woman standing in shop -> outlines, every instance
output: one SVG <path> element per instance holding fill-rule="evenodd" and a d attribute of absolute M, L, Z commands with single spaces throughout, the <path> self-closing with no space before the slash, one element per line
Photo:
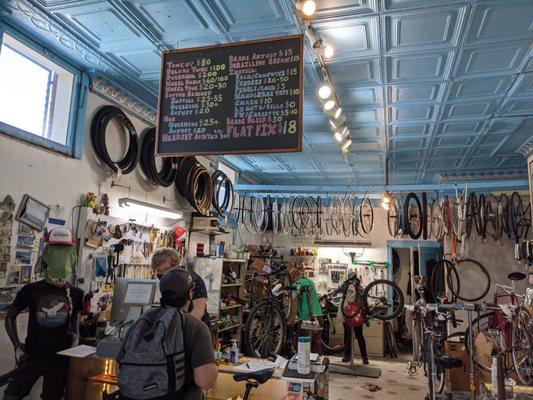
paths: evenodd
<path fill-rule="evenodd" d="M 351 362 L 352 330 L 358 343 L 363 363 L 364 365 L 369 364 L 365 339 L 363 335 L 363 327 L 365 320 L 364 310 L 359 301 L 358 290 L 359 280 L 356 280 L 355 284 L 353 283 L 348 286 L 344 295 L 341 310 L 343 318 L 344 334 L 344 356 L 342 360 L 344 362 Z"/>

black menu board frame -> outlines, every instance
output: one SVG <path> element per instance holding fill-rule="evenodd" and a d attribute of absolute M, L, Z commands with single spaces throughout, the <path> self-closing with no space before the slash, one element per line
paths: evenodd
<path fill-rule="evenodd" d="M 174 156 L 244 154 L 302 152 L 303 120 L 303 93 L 304 87 L 303 83 L 304 75 L 304 36 L 299 34 L 254 40 L 215 45 L 172 50 L 163 52 L 162 55 L 158 102 L 156 136 L 156 156 Z M 189 145 L 187 151 L 175 151 L 161 150 L 161 142 L 163 131 L 163 122 L 166 116 L 163 110 L 168 107 L 168 101 L 164 97 L 164 91 L 168 71 L 166 67 L 168 59 L 173 57 L 175 61 L 180 54 L 200 53 L 197 58 L 204 59 L 209 56 L 210 50 L 220 54 L 220 50 L 250 47 L 249 55 L 253 53 L 257 46 L 268 44 L 279 44 L 277 50 L 282 51 L 290 46 L 297 46 L 299 55 L 298 65 L 297 75 L 293 83 L 298 79 L 299 93 L 292 96 L 297 98 L 297 115 L 295 119 L 297 121 L 296 132 L 290 135 L 290 143 L 281 147 L 272 146 L 272 142 L 276 139 L 276 136 L 268 136 L 254 142 L 255 147 L 250 148 L 251 142 L 247 141 L 246 148 L 239 148 L 239 138 L 232 138 L 235 149 L 228 149 L 227 145 L 222 151 L 219 147 L 217 141 L 210 140 L 194 139 L 193 146 Z M 287 138 L 287 135 L 277 135 L 280 138 Z M 234 98 L 228 100 L 233 102 Z M 233 118 L 233 115 L 227 117 Z"/>

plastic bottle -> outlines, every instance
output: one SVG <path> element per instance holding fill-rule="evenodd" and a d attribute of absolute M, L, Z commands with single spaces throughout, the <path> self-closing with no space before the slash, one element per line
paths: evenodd
<path fill-rule="evenodd" d="M 491 392 L 495 399 L 496 398 L 498 393 L 498 383 L 497 362 L 497 358 L 493 356 L 493 360 L 491 368 L 491 380 L 492 388 Z"/>
<path fill-rule="evenodd" d="M 232 345 L 230 349 L 230 363 L 234 365 L 236 365 L 238 360 L 239 350 L 238 348 L 236 339 L 232 339 Z"/>
<path fill-rule="evenodd" d="M 298 337 L 298 361 L 297 370 L 298 374 L 306 375 L 310 373 L 310 338 L 305 336 Z"/>

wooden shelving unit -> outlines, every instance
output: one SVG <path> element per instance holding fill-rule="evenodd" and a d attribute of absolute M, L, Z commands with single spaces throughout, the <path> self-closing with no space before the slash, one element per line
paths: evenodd
<path fill-rule="evenodd" d="M 242 298 L 244 294 L 244 286 L 247 263 L 247 260 L 243 259 L 222 258 L 223 268 L 228 266 L 237 274 L 236 283 L 221 283 L 221 298 L 230 293 L 237 298 Z M 220 314 L 220 320 L 223 321 L 229 317 L 232 321 L 231 324 L 222 325 L 219 329 L 219 337 L 226 332 L 235 331 L 233 338 L 237 340 L 239 348 L 241 348 L 242 338 L 243 312 L 243 306 L 239 304 L 234 304 L 226 307 L 222 305 L 222 301 L 221 299 L 219 312 Z"/>

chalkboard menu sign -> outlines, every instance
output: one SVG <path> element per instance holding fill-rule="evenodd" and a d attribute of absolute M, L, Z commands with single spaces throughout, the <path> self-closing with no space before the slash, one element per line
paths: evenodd
<path fill-rule="evenodd" d="M 157 155 L 199 155 L 292 152 L 301 151 L 302 135 L 303 65 L 303 35 L 296 35 L 277 38 L 163 52 L 158 110 Z"/>

